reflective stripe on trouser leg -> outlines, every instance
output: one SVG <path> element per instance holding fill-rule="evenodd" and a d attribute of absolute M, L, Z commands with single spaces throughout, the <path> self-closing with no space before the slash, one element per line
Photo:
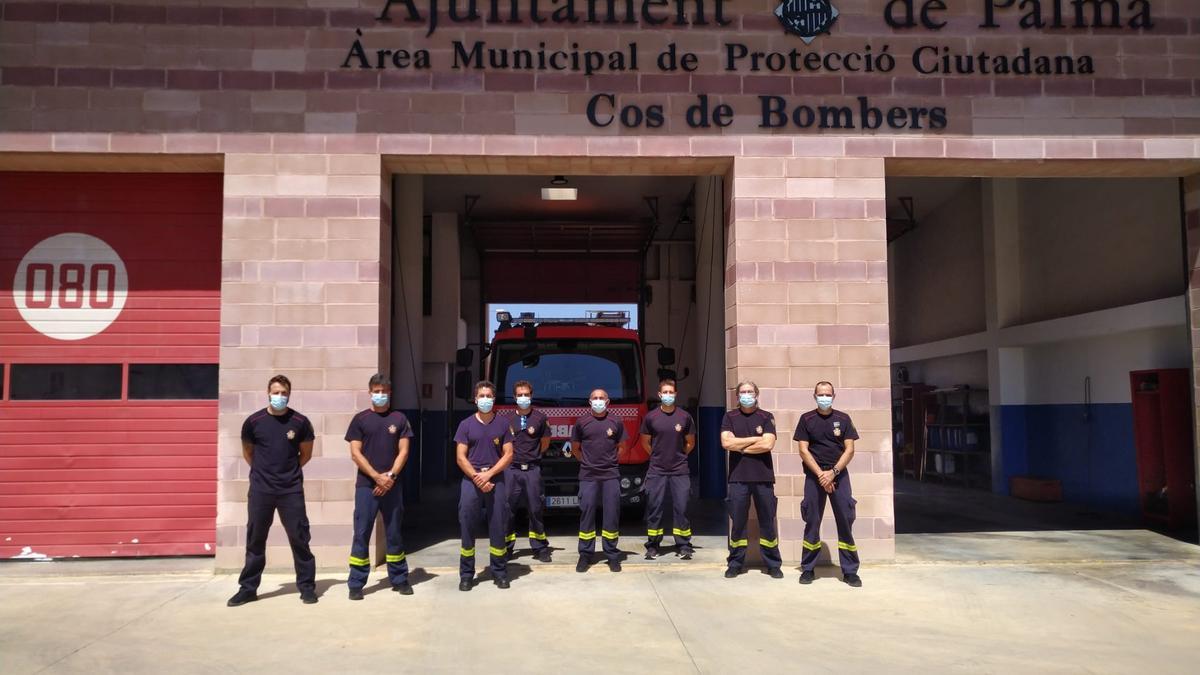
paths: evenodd
<path fill-rule="evenodd" d="M 647 537 L 646 548 L 657 548 L 661 543 L 664 532 L 661 525 L 667 488 L 667 476 L 656 474 L 649 474 L 645 479 L 643 490 L 645 497 L 645 518 Z"/>
<path fill-rule="evenodd" d="M 471 480 L 464 476 L 460 484 L 460 493 L 458 511 L 460 530 L 460 579 L 469 580 L 473 578 L 475 573 L 475 532 L 482 513 L 484 495 L 474 484 Z"/>
<path fill-rule="evenodd" d="M 369 544 L 379 509 L 379 500 L 372 494 L 373 486 L 356 486 L 355 491 L 355 505 L 352 521 L 353 532 L 349 562 L 350 570 L 347 584 L 350 590 L 360 590 L 364 587 L 369 576 L 370 565 L 369 554 Z"/>
<path fill-rule="evenodd" d="M 619 561 L 619 550 L 618 545 L 620 509 L 620 494 L 619 479 L 609 479 L 601 482 L 602 512 L 602 529 L 603 549 L 606 557 L 610 562 Z"/>
<path fill-rule="evenodd" d="M 729 567 L 739 570 L 744 567 L 747 542 L 746 538 L 750 501 L 750 491 L 749 484 L 734 482 L 728 484 L 726 503 L 727 512 L 730 519 L 729 553 L 726 561 Z"/>
<path fill-rule="evenodd" d="M 672 501 L 673 523 L 672 532 L 679 552 L 691 552 L 693 548 L 691 542 L 692 532 L 689 520 L 687 516 L 687 509 L 690 498 L 691 484 L 690 475 L 669 476 L 668 482 Z"/>
<path fill-rule="evenodd" d="M 821 486 L 818 479 L 813 475 L 805 473 L 804 491 L 801 507 L 801 514 L 805 523 L 801 558 L 802 570 L 807 571 L 812 571 L 817 563 L 821 551 L 820 534 L 820 527 L 825 508 L 827 494 Z"/>
<path fill-rule="evenodd" d="M 493 479 L 494 488 L 492 492 L 484 494 L 489 537 L 490 569 L 493 579 L 502 579 L 507 577 L 507 537 L 509 516 L 506 475 L 502 473 Z"/>
<path fill-rule="evenodd" d="M 772 569 L 780 568 L 782 564 L 782 558 L 778 546 L 777 503 L 777 498 L 774 491 L 774 485 L 770 483 L 753 483 L 752 488 L 760 536 L 759 540 L 760 548 L 760 553 L 767 568 Z"/>
<path fill-rule="evenodd" d="M 838 532 L 839 563 L 844 574 L 856 574 L 859 568 L 859 555 L 852 532 L 852 526 L 856 518 L 856 501 L 852 495 L 849 473 L 844 471 L 836 478 L 834 492 L 829 496 Z"/>
<path fill-rule="evenodd" d="M 385 557 L 390 582 L 393 586 L 398 584 L 407 583 L 409 570 L 401 533 L 404 508 L 401 482 L 397 480 L 395 486 L 379 499 L 380 509 L 383 517 L 386 547 L 386 553 Z"/>
<path fill-rule="evenodd" d="M 579 480 L 579 495 L 580 517 L 578 551 L 581 556 L 591 556 L 595 549 L 596 527 L 596 512 L 599 506 L 600 494 L 600 482 L 592 480 Z"/>

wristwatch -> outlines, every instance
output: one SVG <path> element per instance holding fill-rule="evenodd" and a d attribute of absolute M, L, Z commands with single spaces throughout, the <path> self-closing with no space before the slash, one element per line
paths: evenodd
<path fill-rule="evenodd" d="M 841 471 L 841 469 L 840 469 L 835 466 L 836 467 L 833 467 L 832 471 L 835 477 L 839 475 L 840 475 Z"/>

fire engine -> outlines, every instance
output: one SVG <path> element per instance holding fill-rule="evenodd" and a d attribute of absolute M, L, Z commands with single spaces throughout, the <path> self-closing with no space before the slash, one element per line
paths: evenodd
<path fill-rule="evenodd" d="M 533 386 L 533 407 L 547 415 L 552 441 L 541 463 L 546 502 L 549 509 L 577 508 L 579 463 L 571 456 L 570 436 L 577 418 L 591 414 L 589 398 L 591 391 L 603 388 L 610 396 L 608 413 L 623 422 L 628 439 L 618 458 L 622 507 L 636 507 L 642 504 L 641 490 L 650 458 L 638 442 L 641 423 L 648 410 L 643 345 L 639 332 L 628 328 L 630 317 L 627 311 L 587 311 L 584 317 L 564 318 L 538 317 L 531 313 L 522 313 L 515 317 L 505 311 L 497 311 L 498 328 L 491 343 L 484 346 L 486 377 L 497 385 L 496 411 L 503 416 L 516 414 L 513 384 L 527 379 Z M 658 376 L 673 377 L 674 350 L 661 345 L 657 351 Z M 470 399 L 471 372 L 464 370 L 456 375 L 455 388 L 457 397 Z M 469 348 L 459 350 L 458 364 L 464 368 L 472 363 L 474 356 Z"/>

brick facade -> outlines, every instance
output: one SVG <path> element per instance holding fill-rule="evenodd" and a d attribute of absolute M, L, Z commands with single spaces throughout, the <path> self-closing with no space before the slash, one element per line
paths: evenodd
<path fill-rule="evenodd" d="M 762 405 L 778 414 L 781 540 L 786 559 L 799 558 L 801 465 L 789 436 L 818 379 L 831 379 L 863 434 L 853 467 L 863 559 L 890 559 L 894 552 L 884 178 L 898 161 L 927 174 L 973 175 L 984 162 L 992 173 L 1033 174 L 1052 166 L 1075 175 L 1124 175 L 1152 170 L 1182 176 L 1200 170 L 1200 5 L 1183 0 L 1154 1 L 1154 30 L 1019 30 L 1016 10 L 1002 11 L 1000 29 L 979 29 L 981 2 L 952 2 L 941 31 L 890 30 L 882 23 L 883 0 L 834 0 L 842 14 L 832 32 L 808 46 L 779 29 L 774 0 L 730 2 L 730 28 L 590 27 L 569 32 L 546 26 L 466 28 L 443 21 L 430 39 L 422 27 L 375 22 L 382 0 L 231 0 L 187 4 L 126 0 L 119 2 L 3 2 L 0 41 L 0 168 L 116 170 L 145 160 L 162 170 L 194 157 L 215 158 L 225 174 L 217 565 L 234 568 L 240 563 L 246 481 L 237 435 L 243 416 L 261 405 L 266 378 L 282 369 L 295 383 L 294 405 L 312 417 L 319 437 L 306 484 L 319 563 L 342 566 L 349 537 L 353 471 L 341 437 L 351 413 L 365 406 L 365 379 L 388 362 L 386 223 L 391 209 L 385 165 L 399 158 L 409 171 L 431 173 L 568 173 L 584 158 L 603 159 L 592 172 L 667 173 L 684 161 L 697 173 L 724 173 L 727 187 L 726 351 L 727 383 L 754 378 L 763 388 Z M 861 95 L 878 108 L 946 106 L 948 127 L 935 133 L 758 128 L 759 93 L 785 96 L 792 105 L 855 105 Z M 447 45 L 455 39 L 526 48 L 618 49 L 638 41 L 641 67 L 637 73 L 594 74 L 454 70 Z M 915 74 L 908 55 L 925 42 L 964 52 L 1092 54 L 1095 76 L 932 76 Z M 731 40 L 762 50 L 846 51 L 889 46 L 898 65 L 888 74 L 725 72 L 721 44 Z M 613 92 L 622 103 L 665 104 L 663 129 L 597 128 L 586 121 L 585 108 L 597 92 Z M 427 70 L 340 69 L 358 28 L 369 50 L 429 47 L 434 67 Z M 724 131 L 691 129 L 681 120 L 701 92 L 739 111 Z M 662 73 L 652 61 L 671 42 L 701 56 L 693 74 Z M 1188 193 L 1191 260 L 1195 264 L 1198 189 L 1193 179 Z"/>

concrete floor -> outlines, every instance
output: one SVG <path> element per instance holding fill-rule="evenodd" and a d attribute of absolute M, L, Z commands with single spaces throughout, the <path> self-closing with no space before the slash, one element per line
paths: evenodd
<path fill-rule="evenodd" d="M 302 606 L 287 575 L 265 576 L 260 602 L 231 610 L 223 602 L 237 589 L 235 576 L 208 572 L 212 560 L 9 563 L 0 565 L 0 666 L 4 672 L 343 672 L 390 671 L 609 672 L 627 670 L 662 673 L 777 672 L 1130 672 L 1195 673 L 1200 595 L 1200 549 L 1147 532 L 1113 532 L 1090 541 L 1074 533 L 1058 533 L 1004 548 L 1008 557 L 993 563 L 961 560 L 973 546 L 987 548 L 995 535 L 961 535 L 951 546 L 945 539 L 911 540 L 932 554 L 896 564 L 863 566 L 864 588 L 854 590 L 837 581 L 834 569 L 822 568 L 816 584 L 802 588 L 792 567 L 780 582 L 754 570 L 735 580 L 724 580 L 720 563 L 657 561 L 614 574 L 599 566 L 580 576 L 568 566 L 514 563 L 514 584 L 505 592 L 483 582 L 470 593 L 458 592 L 454 567 L 425 567 L 414 572 L 415 594 L 405 598 L 373 583 L 364 602 L 348 601 L 342 573 L 319 574 L 320 604 Z M 1085 546 L 1080 562 L 1042 561 L 1040 547 Z"/>

